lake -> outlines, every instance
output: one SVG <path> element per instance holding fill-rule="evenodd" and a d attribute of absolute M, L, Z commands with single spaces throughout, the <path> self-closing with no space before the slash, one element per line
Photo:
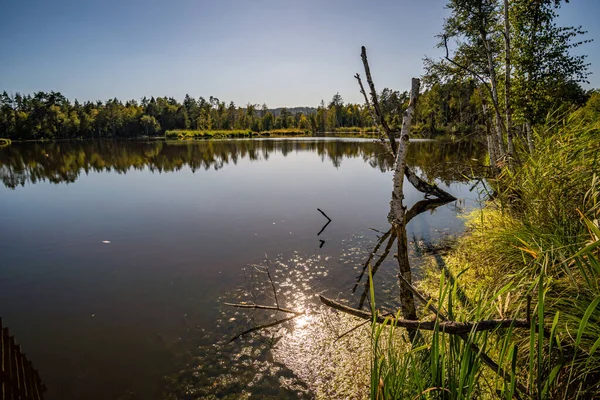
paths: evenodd
<path fill-rule="evenodd" d="M 325 138 L 220 140 L 186 142 L 89 140 L 45 143 L 15 143 L 0 150 L 0 315 L 38 370 L 47 388 L 47 400 L 189 398 L 235 398 L 346 397 L 365 389 L 341 380 L 337 386 L 326 382 L 348 372 L 365 375 L 364 369 L 352 372 L 353 358 L 335 359 L 352 347 L 348 344 L 342 349 L 331 347 L 343 325 L 333 318 L 344 319 L 321 308 L 315 295 L 320 293 L 358 305 L 365 280 L 351 293 L 365 261 L 381 234 L 389 229 L 387 219 L 392 188 L 391 158 L 372 140 Z M 485 150 L 475 144 L 413 141 L 407 162 L 420 174 L 460 199 L 414 218 L 407 227 L 414 265 L 418 266 L 419 247 L 463 232 L 461 215 L 479 204 L 478 166 L 482 163 Z M 256 324 L 275 320 L 271 313 L 230 308 L 222 303 L 254 300 L 274 305 L 270 282 L 265 281 L 265 266 L 270 267 L 280 303 L 312 311 L 308 316 L 228 342 L 232 337 Z M 378 300 L 392 308 L 397 302 L 393 250 L 381 265 L 375 281 Z M 409 206 L 424 197 L 406 183 L 406 202 Z M 355 335 L 355 343 L 368 342 L 368 337 Z M 332 219 L 322 231 L 327 221 L 317 207 Z"/>

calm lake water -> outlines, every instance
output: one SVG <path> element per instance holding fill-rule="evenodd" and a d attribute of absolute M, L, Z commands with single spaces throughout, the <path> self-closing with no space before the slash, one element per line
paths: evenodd
<path fill-rule="evenodd" d="M 49 400 L 104 399 L 204 398 L 210 394 L 217 398 L 353 397 L 348 393 L 365 389 L 356 384 L 331 385 L 341 371 L 349 372 L 354 359 L 333 360 L 345 351 L 333 346 L 339 317 L 319 308 L 316 294 L 347 300 L 355 307 L 360 300 L 364 281 L 351 293 L 365 260 L 381 233 L 388 230 L 387 218 L 392 185 L 391 162 L 379 145 L 367 140 L 313 138 L 309 139 L 222 140 L 190 142 L 80 141 L 39 144 L 16 144 L 0 149 L 0 294 L 0 315 L 41 373 Z M 468 176 L 476 175 L 484 151 L 472 143 L 411 142 L 409 162 L 418 172 L 455 195 L 459 200 L 418 216 L 407 226 L 416 262 L 420 244 L 434 242 L 464 229 L 459 215 L 477 205 L 479 193 Z M 292 308 L 312 310 L 309 316 L 226 344 L 231 337 L 256 323 L 273 321 L 272 313 L 248 312 L 223 305 L 258 296 L 257 301 L 274 304 L 263 275 L 252 265 L 270 266 L 279 294 L 279 301 Z M 396 282 L 392 250 L 376 278 L 378 298 L 393 308 Z M 424 197 L 406 183 L 406 201 L 409 206 Z M 327 220 L 316 208 L 323 210 L 333 220 L 318 237 Z"/>

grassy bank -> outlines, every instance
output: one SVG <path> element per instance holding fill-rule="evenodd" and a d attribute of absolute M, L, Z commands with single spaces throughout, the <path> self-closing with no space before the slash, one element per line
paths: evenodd
<path fill-rule="evenodd" d="M 306 135 L 310 133 L 309 131 L 298 129 L 280 129 L 276 130 L 273 130 L 257 132 L 250 130 L 169 130 L 165 132 L 165 137 L 171 139 L 200 139 L 223 138 L 234 138 L 257 137 L 282 136 L 293 136 Z"/>
<path fill-rule="evenodd" d="M 483 209 L 473 212 L 468 219 L 468 232 L 449 253 L 433 255 L 425 277 L 419 284 L 421 290 L 431 296 L 433 304 L 452 320 L 469 321 L 498 318 L 528 318 L 527 303 L 531 299 L 529 329 L 506 329 L 487 332 L 470 332 L 465 339 L 439 332 L 423 335 L 422 341 L 412 346 L 396 339 L 389 328 L 373 326 L 374 354 L 371 390 L 372 398 L 386 399 L 409 398 L 511 398 L 518 392 L 522 398 L 600 398 L 600 234 L 599 224 L 600 214 L 600 95 L 595 94 L 587 106 L 562 119 L 537 130 L 534 151 L 530 154 L 523 146 L 518 153 L 520 161 L 513 169 L 504 169 L 498 178 L 489 182 L 496 194 Z M 482 363 L 481 351 L 486 353 L 504 369 L 505 380 Z M 435 314 L 439 321 L 442 314 L 422 311 L 421 315 Z M 475 352 L 472 343 L 481 350 Z"/>
<path fill-rule="evenodd" d="M 332 132 L 319 132 L 315 135 L 309 130 L 300 129 L 296 128 L 278 129 L 257 132 L 250 130 L 169 130 L 165 132 L 165 137 L 169 139 L 200 139 L 223 138 L 240 138 L 257 137 L 318 136 L 355 137 L 360 137 L 369 138 L 376 137 L 377 133 L 374 127 L 360 128 L 362 127 L 351 127 L 347 128 L 337 128 Z"/>

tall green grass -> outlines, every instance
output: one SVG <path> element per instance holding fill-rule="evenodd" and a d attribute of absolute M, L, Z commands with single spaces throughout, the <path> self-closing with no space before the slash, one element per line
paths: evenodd
<path fill-rule="evenodd" d="M 410 343 L 398 328 L 373 324 L 373 355 L 371 395 L 375 399 L 449 399 L 494 398 L 577 399 L 600 398 L 600 178 L 599 174 L 600 142 L 600 95 L 592 98 L 586 107 L 536 130 L 534 151 L 530 154 L 522 143 L 514 167 L 505 169 L 490 184 L 497 194 L 484 208 L 473 213 L 467 220 L 468 234 L 459 240 L 457 246 L 449 255 L 431 262 L 420 288 L 431 296 L 436 306 L 453 320 L 472 321 L 493 318 L 527 318 L 527 298 L 531 299 L 531 329 L 509 329 L 469 334 L 466 340 L 437 331 L 422 334 L 422 343 Z M 500 365 L 509 377 L 505 380 L 485 365 L 469 343 L 473 343 Z M 421 314 L 425 319 L 430 312 L 423 307 Z M 520 391 L 517 382 L 526 389 Z"/>

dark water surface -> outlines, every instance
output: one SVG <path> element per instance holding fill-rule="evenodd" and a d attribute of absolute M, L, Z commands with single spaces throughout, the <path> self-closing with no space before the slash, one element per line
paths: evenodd
<path fill-rule="evenodd" d="M 13 144 L 0 150 L 0 289 L 0 315 L 38 369 L 48 389 L 47 399 L 115 399 L 202 398 L 210 393 L 216 398 L 287 397 L 327 397 L 318 386 L 319 375 L 305 364 L 315 365 L 326 339 L 310 336 L 323 331 L 313 316 L 295 321 L 286 338 L 258 334 L 230 346 L 214 344 L 249 327 L 248 312 L 227 309 L 222 302 L 245 300 L 253 279 L 253 264 L 265 265 L 266 253 L 283 300 L 296 307 L 309 307 L 317 292 L 348 300 L 355 306 L 362 290 L 350 293 L 364 260 L 378 238 L 374 230 L 387 231 L 387 216 L 392 186 L 391 161 L 372 141 L 330 139 L 205 141 L 184 143 L 100 141 Z M 421 174 L 450 191 L 460 200 L 419 216 L 408 225 L 408 236 L 415 243 L 433 241 L 464 229 L 457 215 L 475 206 L 478 194 L 468 176 L 474 176 L 483 154 L 479 147 L 468 143 L 449 144 L 416 141 L 410 145 L 409 163 Z M 394 273 L 392 256 L 380 273 L 378 287 L 393 287 Z M 410 205 L 424 197 L 406 184 L 406 202 Z M 320 236 L 316 235 L 327 221 L 316 209 L 324 210 L 333 220 Z M 395 292 L 390 289 L 386 295 L 393 303 Z M 300 361 L 310 355 L 303 367 Z"/>

